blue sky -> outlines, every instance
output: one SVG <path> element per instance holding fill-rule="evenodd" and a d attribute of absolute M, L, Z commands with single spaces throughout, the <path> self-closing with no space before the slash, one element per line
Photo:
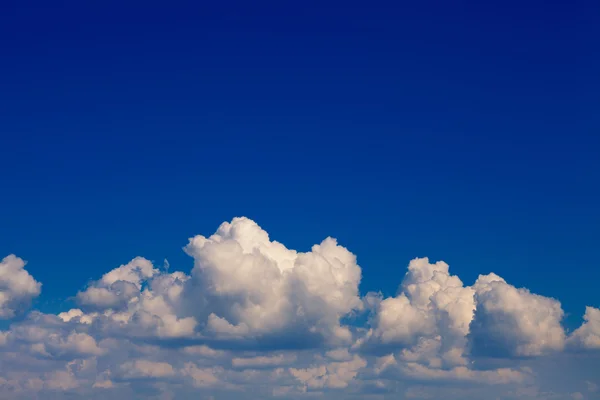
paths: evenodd
<path fill-rule="evenodd" d="M 559 300 L 566 315 L 562 325 L 570 332 L 581 325 L 586 306 L 598 307 L 596 255 L 600 236 L 600 142 L 598 113 L 600 84 L 598 5 L 591 2 L 484 2 L 423 2 L 416 4 L 345 2 L 240 2 L 226 3 L 184 2 L 166 5 L 158 2 L 62 2 L 58 4 L 8 1 L 0 11 L 0 142 L 2 150 L 0 217 L 0 258 L 12 253 L 27 261 L 27 271 L 44 286 L 33 308 L 50 315 L 76 307 L 75 294 L 107 272 L 141 255 L 159 266 L 168 258 L 172 269 L 191 273 L 195 260 L 182 250 L 191 236 L 212 234 L 222 223 L 240 215 L 252 219 L 284 246 L 304 252 L 330 235 L 355 255 L 362 270 L 360 296 L 374 290 L 394 297 L 410 260 L 419 257 L 446 261 L 466 285 L 472 285 L 480 274 L 496 273 L 516 287 Z"/>

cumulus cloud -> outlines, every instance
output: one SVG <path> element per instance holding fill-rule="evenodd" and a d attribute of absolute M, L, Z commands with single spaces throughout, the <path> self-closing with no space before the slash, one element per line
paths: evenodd
<path fill-rule="evenodd" d="M 498 356 L 506 355 L 515 356 L 534 356 L 563 349 L 565 339 L 565 333 L 561 323 L 564 313 L 559 302 L 554 299 L 530 293 L 527 289 L 518 289 L 508 284 L 501 278 L 494 274 L 479 277 L 474 286 L 476 292 L 475 297 L 477 306 L 474 318 L 471 324 L 470 338 L 472 342 L 472 349 L 474 353 Z"/>
<path fill-rule="evenodd" d="M 463 399 L 468 398 L 593 398 L 600 382 L 591 372 L 579 378 L 575 372 L 561 394 L 538 387 L 558 378 L 554 371 L 545 383 L 546 359 L 562 355 L 560 360 L 584 360 L 587 372 L 600 365 L 600 353 L 589 351 L 600 348 L 600 309 L 587 307 L 582 325 L 568 336 L 562 326 L 563 311 L 559 301 L 511 285 L 494 273 L 481 276 L 470 286 L 464 284 L 445 262 L 419 258 L 412 260 L 395 296 L 385 298 L 379 293 L 358 294 L 362 273 L 355 255 L 329 237 L 305 252 L 293 250 L 274 240 L 258 224 L 244 217 L 223 223 L 213 235 L 192 237 L 184 250 L 194 261 L 190 273 L 155 267 L 151 261 L 140 256 L 107 272 L 75 295 L 76 306 L 50 315 L 35 310 L 0 332 L 0 397 L 8 399 L 62 398 L 87 399 L 125 399 L 141 397 L 159 399 L 197 398 L 242 399 L 279 397 L 296 399 L 325 394 L 333 399 L 407 397 Z M 25 262 L 11 255 L 0 263 L 0 318 L 15 318 L 40 292 L 41 285 L 24 269 Z M 571 361 L 569 370 L 576 370 L 576 361 Z"/>
<path fill-rule="evenodd" d="M 137 257 L 131 261 L 105 274 L 99 281 L 93 282 L 85 291 L 78 293 L 77 301 L 87 312 L 77 309 L 72 309 L 59 315 L 65 322 L 72 321 L 88 324 L 94 323 L 103 330 L 138 337 L 178 338 L 194 336 L 197 322 L 192 316 L 182 316 L 178 311 L 181 307 L 182 295 L 184 284 L 189 278 L 186 274 L 179 272 L 159 274 L 159 270 L 154 268 L 151 262 L 141 257 Z"/>
<path fill-rule="evenodd" d="M 376 375 L 395 375 L 417 380 L 434 381 L 457 381 L 493 384 L 521 384 L 531 379 L 529 372 L 518 369 L 501 367 L 474 368 L 473 361 L 481 358 L 494 357 L 509 360 L 518 357 L 540 356 L 563 350 L 565 340 L 565 333 L 561 323 L 564 314 L 559 302 L 554 299 L 530 293 L 527 289 L 517 289 L 495 274 L 481 275 L 472 286 L 465 286 L 458 277 L 450 274 L 448 264 L 440 261 L 433 263 L 426 258 L 418 258 L 411 261 L 396 296 L 385 298 L 373 293 L 367 295 L 364 301 L 370 311 L 369 327 L 364 336 L 358 338 L 353 348 L 362 351 L 388 354 L 377 359 L 373 369 Z"/>
<path fill-rule="evenodd" d="M 13 255 L 9 255 L 0 262 L 0 319 L 5 319 L 14 317 L 16 313 L 28 307 L 32 300 L 40 294 L 41 290 L 41 283 L 37 282 L 24 268 L 26 264 L 22 259 Z"/>
<path fill-rule="evenodd" d="M 592 307 L 587 307 L 584 316 L 584 323 L 569 336 L 568 343 L 574 347 L 577 347 L 585 349 L 600 349 L 600 309 Z"/>
<path fill-rule="evenodd" d="M 214 235 L 207 238 L 201 235 L 191 238 L 185 249 L 195 260 L 192 276 L 189 299 L 194 307 L 201 312 L 195 317 L 206 322 L 205 334 L 226 339 L 239 339 L 296 336 L 295 340 L 309 339 L 334 343 L 349 343 L 352 337 L 349 329 L 340 324 L 340 318 L 363 305 L 357 292 L 362 273 L 354 255 L 331 238 L 327 238 L 320 245 L 314 245 L 310 252 L 303 253 L 288 249 L 278 241 L 271 241 L 267 233 L 253 221 L 246 218 L 235 218 L 232 222 L 222 224 Z"/>
<path fill-rule="evenodd" d="M 207 237 L 199 235 L 190 239 L 185 251 L 194 258 L 194 267 L 189 275 L 180 272 L 160 273 L 149 260 L 139 257 L 107 273 L 76 296 L 80 309 L 74 309 L 60 315 L 64 320 L 87 323 L 94 321 L 103 325 L 104 329 L 126 331 L 128 335 L 170 338 L 181 337 L 201 339 L 208 341 L 239 342 L 251 347 L 253 343 L 281 348 L 318 346 L 322 343 L 335 344 L 349 344 L 353 338 L 350 329 L 340 323 L 340 319 L 352 311 L 361 309 L 363 304 L 359 296 L 358 287 L 361 277 L 361 270 L 355 256 L 330 237 L 306 253 L 288 249 L 279 242 L 271 241 L 267 233 L 253 221 L 246 218 L 235 218 L 232 222 L 222 224 L 214 235 Z"/>
<path fill-rule="evenodd" d="M 128 302 L 139 295 L 142 283 L 159 272 L 155 269 L 150 261 L 141 257 L 136 257 L 128 263 L 120 266 L 103 275 L 101 279 L 94 283 L 84 291 L 77 293 L 77 300 L 80 305 L 89 307 L 95 309 L 119 309 L 125 307 Z"/>
<path fill-rule="evenodd" d="M 423 353 L 429 359 L 440 365 L 453 366 L 465 364 L 464 354 L 467 341 L 466 339 L 475 309 L 474 289 L 463 285 L 462 281 L 456 276 L 450 275 L 448 264 L 442 262 L 430 263 L 428 258 L 416 258 L 409 263 L 408 270 L 400 286 L 397 296 L 378 300 L 371 294 L 369 301 L 373 306 L 371 327 L 364 338 L 359 339 L 357 346 L 367 349 L 380 347 L 385 348 L 397 347 L 405 350 L 401 356 L 410 359 L 418 358 L 417 353 Z"/>
<path fill-rule="evenodd" d="M 67 357 L 100 355 L 104 353 L 105 349 L 100 348 L 96 339 L 83 330 L 74 329 L 66 325 L 62 324 L 60 319 L 54 316 L 34 312 L 29 315 L 27 319 L 12 328 L 5 336 L 6 345 L 19 350 L 25 352 L 39 356 L 51 358 L 63 358 Z"/>
<path fill-rule="evenodd" d="M 400 358 L 412 362 L 425 362 L 431 367 L 454 367 L 467 365 L 467 356 L 482 356 L 505 357 L 536 356 L 563 349 L 566 335 L 561 323 L 564 313 L 558 300 L 530 293 L 527 289 L 517 289 L 495 274 L 481 275 L 473 286 L 465 286 L 459 278 L 450 274 L 448 265 L 443 262 L 430 263 L 427 258 L 411 260 L 397 296 L 378 300 L 372 294 L 368 302 L 374 306 L 371 327 L 366 336 L 358 341 L 358 346 L 365 348 L 389 345 L 401 347 Z"/>

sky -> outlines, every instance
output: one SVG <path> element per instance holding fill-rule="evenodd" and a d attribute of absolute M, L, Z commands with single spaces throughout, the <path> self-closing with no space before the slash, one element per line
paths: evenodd
<path fill-rule="evenodd" d="M 322 2 L 49 2 L 8 0 L 0 5 L 0 374 L 0 398 L 92 398 L 220 399 L 247 398 L 407 399 L 411 398 L 600 399 L 600 339 L 597 252 L 600 235 L 600 97 L 600 6 L 591 1 L 551 2 Z"/>

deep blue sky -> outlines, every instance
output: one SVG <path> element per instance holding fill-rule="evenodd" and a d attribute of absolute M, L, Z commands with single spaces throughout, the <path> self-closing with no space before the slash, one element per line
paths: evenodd
<path fill-rule="evenodd" d="M 159 263 L 167 257 L 174 269 L 190 270 L 192 261 L 180 249 L 193 234 L 211 234 L 221 222 L 243 214 L 254 219 L 277 240 L 302 251 L 331 234 L 357 255 L 364 274 L 362 289 L 394 293 L 409 260 L 420 255 L 445 260 L 468 285 L 481 273 L 496 272 L 515 285 L 560 298 L 572 324 L 578 324 L 585 305 L 599 306 L 597 292 L 600 231 L 600 23 L 600 8 L 592 2 L 395 2 L 386 3 L 350 2 L 45 2 L 3 1 L 0 10 L 0 257 L 12 252 L 29 261 L 28 270 L 45 285 L 37 307 L 52 311 L 90 280 L 140 254 Z"/>

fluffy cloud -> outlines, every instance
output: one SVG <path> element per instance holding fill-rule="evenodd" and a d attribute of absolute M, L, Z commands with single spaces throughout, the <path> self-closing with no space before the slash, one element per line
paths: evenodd
<path fill-rule="evenodd" d="M 573 332 L 568 341 L 570 345 L 585 349 L 600 349 L 600 309 L 592 307 L 586 307 L 583 325 Z"/>
<path fill-rule="evenodd" d="M 97 320 L 107 330 L 120 330 L 136 336 L 181 337 L 209 341 L 239 342 L 249 346 L 253 342 L 278 348 L 317 346 L 321 343 L 348 344 L 352 339 L 351 329 L 339 323 L 342 317 L 363 306 L 357 289 L 362 274 L 354 255 L 329 237 L 306 253 L 297 252 L 269 239 L 269 235 L 254 222 L 246 218 L 236 218 L 230 223 L 223 223 L 214 235 L 207 238 L 199 235 L 191 239 L 184 250 L 194 258 L 194 267 L 189 276 L 181 272 L 161 273 L 146 259 L 139 257 L 109 272 L 76 296 L 81 309 L 74 309 L 60 315 L 66 321 L 74 320 L 84 323 Z"/>
<path fill-rule="evenodd" d="M 5 319 L 14 317 L 16 313 L 27 307 L 33 299 L 39 295 L 41 291 L 41 283 L 37 282 L 24 268 L 26 263 L 20 258 L 13 255 L 9 255 L 0 262 L 0 319 Z"/>
<path fill-rule="evenodd" d="M 190 278 L 183 272 L 161 273 L 146 259 L 138 257 L 128 263 L 108 272 L 98 282 L 94 282 L 84 291 L 77 294 L 77 301 L 84 309 L 88 309 L 87 313 L 79 309 L 72 309 L 58 315 L 65 322 L 72 321 L 87 324 L 94 324 L 103 330 L 130 336 L 167 338 L 190 337 L 194 336 L 197 322 L 192 316 L 181 316 L 178 312 L 181 306 L 184 283 Z"/>
<path fill-rule="evenodd" d="M 558 300 L 530 293 L 527 289 L 518 289 L 508 284 L 501 278 L 493 273 L 485 276 L 480 276 L 474 286 L 476 292 L 475 296 L 477 307 L 471 326 L 470 337 L 474 353 L 498 356 L 506 355 L 513 356 L 534 356 L 563 349 L 565 339 L 565 333 L 561 323 L 564 313 Z"/>
<path fill-rule="evenodd" d="M 339 323 L 341 317 L 362 306 L 358 291 L 361 273 L 355 256 L 330 237 L 318 245 L 314 245 L 310 252 L 303 253 L 288 249 L 281 243 L 270 240 L 268 234 L 253 221 L 246 218 L 235 218 L 232 222 L 222 224 L 214 235 L 207 238 L 199 235 L 191 239 L 185 250 L 195 261 L 188 298 L 195 310 L 201 311 L 195 315 L 200 320 L 206 321 L 205 334 L 220 338 L 233 340 L 270 338 L 274 340 L 294 336 L 294 341 L 349 343 L 352 337 L 350 330 Z"/>
<path fill-rule="evenodd" d="M 80 356 L 91 356 L 104 354 L 105 350 L 100 348 L 95 338 L 81 329 L 61 323 L 60 319 L 54 316 L 33 312 L 22 322 L 14 326 L 11 330 L 6 333 L 5 340 L 5 346 L 9 346 L 22 352 L 27 353 L 46 358 L 60 358 Z"/>
<path fill-rule="evenodd" d="M 128 263 L 112 270 L 104 275 L 99 281 L 95 282 L 84 291 L 77 294 L 77 300 L 80 305 L 102 310 L 107 309 L 120 309 L 126 307 L 127 303 L 139 295 L 142 283 L 159 272 L 158 270 L 154 268 L 151 262 L 141 257 L 137 257 Z"/>
<path fill-rule="evenodd" d="M 475 309 L 475 289 L 464 286 L 459 278 L 449 274 L 449 265 L 443 262 L 431 263 L 427 258 L 419 258 L 411 261 L 397 296 L 375 301 L 373 295 L 368 296 L 373 311 L 371 327 L 364 338 L 359 339 L 357 346 L 364 348 L 402 348 L 401 357 L 411 361 L 424 357 L 433 365 L 446 366 L 466 365 L 464 355 L 467 342 L 466 338 Z"/>
<path fill-rule="evenodd" d="M 397 296 L 376 301 L 372 294 L 368 300 L 374 311 L 370 329 L 365 337 L 359 340 L 358 345 L 364 348 L 401 346 L 400 358 L 412 362 L 426 362 L 431 367 L 454 367 L 467 365 L 467 356 L 491 356 L 496 357 L 537 356 L 562 349 L 565 342 L 565 333 L 561 323 L 564 314 L 559 301 L 531 293 L 526 289 L 517 289 L 495 274 L 481 275 L 473 286 L 465 286 L 459 278 L 450 274 L 448 265 L 444 262 L 430 263 L 427 258 L 411 260 Z"/>
<path fill-rule="evenodd" d="M 482 275 L 469 287 L 451 273 L 447 263 L 421 258 L 412 260 L 395 296 L 386 298 L 377 293 L 358 294 L 362 271 L 354 255 L 329 237 L 306 252 L 297 252 L 272 239 L 254 222 L 244 217 L 222 224 L 213 236 L 193 236 L 184 250 L 194 259 L 190 273 L 163 271 L 141 256 L 108 272 L 75 295 L 77 306 L 54 315 L 33 311 L 0 333 L 0 397 L 4 399 L 117 398 L 189 399 L 265 398 L 278 397 L 296 399 L 325 394 L 330 398 L 465 398 L 548 399 L 597 398 L 599 354 L 590 350 L 600 348 L 600 309 L 587 307 L 582 326 L 567 336 L 561 324 L 564 313 L 558 301 L 511 285 L 496 274 Z M 39 294 L 41 285 L 28 274 L 21 259 L 11 255 L 0 263 L 0 316 L 11 319 Z M 570 365 L 559 375 L 549 365 Z"/>

